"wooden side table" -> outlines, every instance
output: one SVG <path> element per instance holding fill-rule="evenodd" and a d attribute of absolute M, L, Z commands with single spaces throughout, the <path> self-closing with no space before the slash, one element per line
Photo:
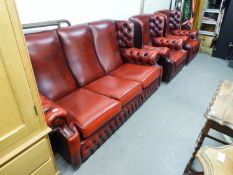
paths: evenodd
<path fill-rule="evenodd" d="M 184 172 L 186 173 L 190 171 L 192 167 L 193 162 L 198 151 L 201 147 L 205 138 L 207 137 L 221 143 L 226 145 L 227 144 L 226 142 L 212 136 L 208 135 L 209 129 L 213 129 L 226 135 L 233 137 L 233 83 L 228 81 L 223 81 L 218 87 L 214 96 L 204 116 L 208 119 L 207 120 L 196 142 L 197 144 L 191 158 L 186 167 Z"/>
<path fill-rule="evenodd" d="M 204 175 L 233 175 L 233 147 L 232 145 L 230 146 L 225 146 L 217 148 L 211 148 L 205 147 L 199 150 L 196 156 L 197 160 L 198 159 L 202 166 L 204 171 Z"/>

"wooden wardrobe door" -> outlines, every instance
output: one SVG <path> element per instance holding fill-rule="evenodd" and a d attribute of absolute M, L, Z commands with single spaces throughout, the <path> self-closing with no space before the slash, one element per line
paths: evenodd
<path fill-rule="evenodd" d="M 28 55 L 21 27 L 19 23 L 18 17 L 15 9 L 8 9 L 8 4 L 11 8 L 15 1 L 9 0 L 1 0 L 4 1 L 0 3 L 0 150 L 2 150 L 13 143 L 36 130 L 40 127 L 40 123 L 37 115 L 36 108 L 32 94 L 33 94 L 32 90 L 34 90 L 32 86 L 30 86 L 30 81 L 34 81 L 33 73 L 32 72 L 30 62 L 24 60 L 29 58 Z"/>
<path fill-rule="evenodd" d="M 44 116 L 31 64 L 22 28 L 19 20 L 14 0 L 0 0 L 0 174 L 30 174 L 34 172 L 38 174 L 42 173 L 53 174 L 60 174 L 56 167 L 49 140 L 48 133 L 52 130 L 47 127 Z"/>

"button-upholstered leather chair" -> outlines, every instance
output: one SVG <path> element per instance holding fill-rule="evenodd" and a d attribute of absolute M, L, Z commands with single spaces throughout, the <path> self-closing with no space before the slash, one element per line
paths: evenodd
<path fill-rule="evenodd" d="M 182 17 L 182 12 L 174 10 L 160 10 L 162 11 L 155 12 L 155 14 L 159 13 L 164 15 L 164 16 L 166 19 L 166 27 L 165 36 L 172 38 L 181 38 L 187 41 L 187 43 L 185 49 L 188 50 L 188 56 L 187 63 L 191 62 L 191 60 L 195 57 L 199 50 L 200 46 L 200 41 L 198 41 L 198 30 L 183 30 L 181 29 Z"/>
<path fill-rule="evenodd" d="M 141 48 L 152 50 L 154 50 L 160 54 L 161 58 L 158 62 L 158 63 L 164 67 L 163 81 L 169 81 L 182 69 L 186 62 L 187 57 L 187 53 L 183 48 L 185 43 L 186 42 L 181 39 L 173 39 L 165 37 L 163 37 L 165 29 L 165 19 L 162 15 L 156 14 L 145 14 L 141 15 L 137 15 L 130 18 L 130 19 L 134 24 L 135 33 L 137 33 L 137 38 L 139 39 L 135 39 L 135 46 Z"/>

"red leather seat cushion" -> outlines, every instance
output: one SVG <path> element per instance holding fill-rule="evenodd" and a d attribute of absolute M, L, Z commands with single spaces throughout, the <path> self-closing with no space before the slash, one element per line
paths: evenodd
<path fill-rule="evenodd" d="M 162 74 L 162 68 L 153 66 L 147 66 L 131 64 L 125 64 L 123 65 L 114 71 L 110 73 L 110 75 L 121 78 L 131 80 L 137 81 L 142 83 L 143 88 L 145 88 L 149 85 Z"/>
<path fill-rule="evenodd" d="M 98 94 L 85 89 L 79 89 L 61 99 L 57 101 L 58 104 L 68 111 L 68 115 L 70 115 L 74 120 L 76 124 L 81 132 L 83 137 L 87 137 L 89 136 L 102 126 L 113 117 L 120 112 L 121 108 L 121 103 L 118 101 Z"/>
<path fill-rule="evenodd" d="M 170 54 L 169 58 L 174 61 L 177 66 L 184 62 L 185 60 L 186 62 L 186 60 L 188 56 L 188 55 L 187 51 L 181 50 L 177 51 L 171 51 Z"/>
<path fill-rule="evenodd" d="M 123 105 L 124 105 L 135 97 L 141 92 L 142 88 L 141 83 L 135 81 L 127 80 L 111 76 L 105 76 L 93 82 L 86 86 L 84 87 L 94 92 L 110 97 L 114 98 L 121 101 L 123 107 Z"/>
<path fill-rule="evenodd" d="M 200 41 L 196 40 L 189 40 L 188 43 L 189 44 L 191 45 L 194 51 L 198 51 L 200 46 Z"/>

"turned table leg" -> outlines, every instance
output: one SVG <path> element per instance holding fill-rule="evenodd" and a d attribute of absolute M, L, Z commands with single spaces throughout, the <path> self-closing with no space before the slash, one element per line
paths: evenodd
<path fill-rule="evenodd" d="M 184 171 L 184 173 L 186 173 L 190 171 L 192 167 L 193 163 L 195 159 L 195 155 L 196 155 L 198 151 L 201 147 L 206 136 L 207 136 L 212 124 L 213 123 L 209 120 L 207 120 L 207 121 L 202 129 L 202 130 L 196 142 L 196 146 L 191 158 L 188 163 Z"/>

